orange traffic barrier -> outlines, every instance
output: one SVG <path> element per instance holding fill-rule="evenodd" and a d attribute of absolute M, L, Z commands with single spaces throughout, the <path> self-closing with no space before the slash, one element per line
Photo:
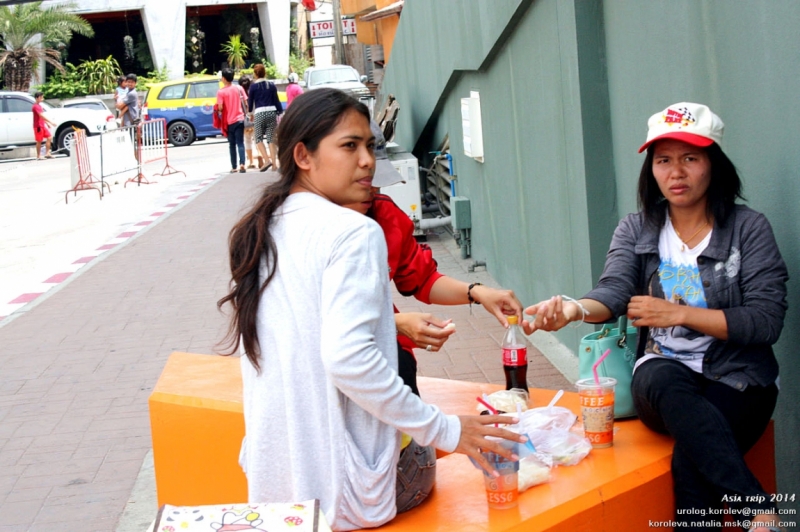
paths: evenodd
<path fill-rule="evenodd" d="M 618 421 L 613 447 L 595 450 L 576 466 L 553 468 L 551 482 L 531 488 L 520 494 L 518 508 L 510 510 L 490 510 L 487 505 L 481 473 L 471 465 L 465 456 L 456 454 L 443 456 L 437 463 L 437 484 L 429 499 L 412 511 L 399 515 L 390 523 L 372 530 L 429 532 L 470 530 L 478 532 L 590 530 L 595 531 L 646 530 L 651 522 L 673 520 L 673 500 L 670 470 L 672 439 L 646 429 L 638 420 Z M 177 505 L 221 504 L 246 501 L 246 481 L 237 460 L 244 429 L 241 396 L 242 388 L 238 358 L 173 352 L 150 398 L 151 424 L 159 505 L 166 503 Z M 475 396 L 501 389 L 500 385 L 422 378 L 418 382 L 422 398 L 451 414 L 475 414 Z M 766 433 L 745 458 L 767 492 L 775 493 L 774 434 L 772 422 Z M 544 406 L 554 396 L 554 391 L 531 389 L 532 406 Z M 558 404 L 579 413 L 578 394 L 567 392 Z"/>

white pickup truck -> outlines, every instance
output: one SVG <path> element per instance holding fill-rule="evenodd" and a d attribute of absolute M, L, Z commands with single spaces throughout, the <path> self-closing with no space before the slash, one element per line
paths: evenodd
<path fill-rule="evenodd" d="M 312 67 L 305 70 L 303 77 L 304 83 L 307 90 L 312 90 L 322 88 L 335 88 L 350 93 L 358 99 L 366 99 L 371 97 L 370 90 L 363 84 L 368 80 L 367 76 L 359 76 L 359 73 L 352 67 L 348 65 L 333 65 L 324 67 Z"/>

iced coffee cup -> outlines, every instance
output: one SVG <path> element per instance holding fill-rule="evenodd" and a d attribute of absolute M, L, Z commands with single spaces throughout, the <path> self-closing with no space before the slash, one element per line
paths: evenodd
<path fill-rule="evenodd" d="M 610 447 L 613 443 L 614 413 L 614 403 L 616 379 L 609 377 L 599 377 L 599 384 L 592 378 L 577 380 L 576 385 L 578 390 L 585 434 L 591 443 L 593 448 L 603 448 Z"/>
<path fill-rule="evenodd" d="M 519 494 L 518 485 L 518 481 L 519 461 L 514 461 L 508 460 L 495 453 L 489 452 L 484 452 L 483 455 L 494 469 L 499 473 L 499 477 L 495 477 L 484 471 L 483 474 L 488 504 L 489 508 L 498 509 L 508 509 L 517 507 Z"/>

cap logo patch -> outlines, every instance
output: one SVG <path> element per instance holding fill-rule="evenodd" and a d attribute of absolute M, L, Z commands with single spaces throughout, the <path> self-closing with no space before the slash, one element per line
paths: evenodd
<path fill-rule="evenodd" d="M 668 125 L 676 124 L 680 126 L 685 127 L 695 122 L 695 118 L 686 106 L 678 109 L 669 108 L 666 110 L 666 114 L 662 115 L 663 122 Z"/>

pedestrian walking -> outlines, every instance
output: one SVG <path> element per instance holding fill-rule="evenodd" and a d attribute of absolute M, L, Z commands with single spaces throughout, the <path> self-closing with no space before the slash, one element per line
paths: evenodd
<path fill-rule="evenodd" d="M 303 89 L 298 85 L 299 78 L 296 73 L 290 73 L 288 77 L 289 83 L 285 90 L 287 99 L 286 108 L 288 108 L 294 99 L 298 96 L 303 93 Z"/>
<path fill-rule="evenodd" d="M 254 126 L 252 121 L 253 117 L 253 113 L 247 112 L 245 117 L 244 140 L 245 151 L 247 160 L 247 169 L 252 169 L 256 168 L 253 159 L 254 131 Z M 244 75 L 239 78 L 239 85 L 244 91 L 249 99 L 249 89 L 252 83 L 252 78 L 248 76 Z M 258 156 L 259 162 L 259 168 L 264 164 L 263 159 L 260 155 Z"/>
<path fill-rule="evenodd" d="M 277 147 L 274 134 L 278 123 L 278 116 L 283 113 L 283 106 L 279 99 L 276 86 L 271 82 L 265 79 L 266 71 L 263 64 L 255 64 L 254 69 L 254 74 L 256 78 L 250 89 L 248 109 L 253 112 L 255 125 L 254 138 L 258 151 L 267 162 L 259 171 L 266 171 L 271 166 L 279 169 L 279 162 L 277 158 Z M 269 145 L 269 158 L 264 143 L 264 142 Z"/>
<path fill-rule="evenodd" d="M 221 119 L 222 123 L 226 125 L 231 164 L 231 173 L 237 172 L 237 150 L 238 152 L 238 172 L 245 173 L 244 119 L 245 119 L 242 101 L 247 102 L 247 96 L 241 87 L 233 84 L 233 70 L 226 68 L 221 72 L 223 87 L 217 93 L 215 108 Z"/>
<path fill-rule="evenodd" d="M 52 135 L 47 126 L 56 127 L 56 123 L 50 120 L 44 115 L 44 110 L 40 103 L 44 100 L 43 93 L 39 91 L 35 93 L 35 103 L 32 107 L 33 117 L 33 124 L 36 146 L 36 160 L 41 160 L 41 143 L 46 140 L 46 153 L 44 157 L 49 159 L 54 157 L 51 153 L 51 143 Z"/>

